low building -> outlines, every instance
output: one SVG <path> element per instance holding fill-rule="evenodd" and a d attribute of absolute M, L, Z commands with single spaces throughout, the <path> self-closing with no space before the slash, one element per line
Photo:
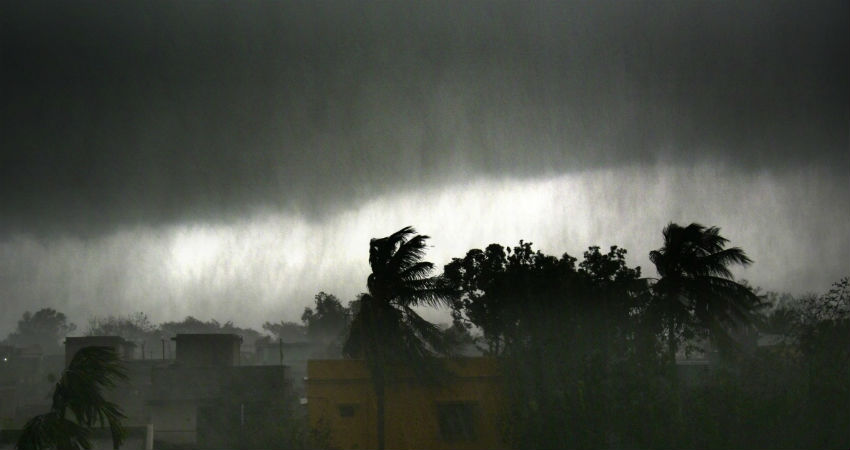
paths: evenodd
<path fill-rule="evenodd" d="M 65 366 L 68 366 L 76 353 L 80 350 L 87 347 L 109 347 L 114 349 L 121 359 L 126 361 L 133 359 L 135 344 L 118 336 L 83 336 L 81 337 L 66 337 L 65 342 Z"/>
<path fill-rule="evenodd" d="M 257 365 L 285 365 L 288 369 L 287 375 L 292 382 L 292 387 L 296 395 L 303 397 L 305 393 L 304 379 L 307 375 L 307 362 L 321 353 L 324 348 L 321 344 L 309 342 L 296 342 L 266 341 L 258 340 L 255 346 L 255 360 Z"/>
<path fill-rule="evenodd" d="M 149 431 L 147 427 L 142 427 L 124 426 L 124 440 L 121 446 L 121 450 L 146 450 L 150 448 L 149 444 Z M 89 440 L 92 446 L 92 450 L 108 450 L 113 449 L 112 437 L 108 428 L 96 428 L 90 431 Z M 16 449 L 16 443 L 22 431 L 21 429 L 6 430 L 0 429 L 0 450 L 12 450 Z"/>
<path fill-rule="evenodd" d="M 173 339 L 176 343 L 176 350 L 175 365 L 190 367 L 226 367 L 237 366 L 241 364 L 241 349 L 242 338 L 237 334 L 199 333 L 197 334 L 177 334 Z"/>
<path fill-rule="evenodd" d="M 49 393 L 62 370 L 63 358 L 66 366 L 80 349 L 92 346 L 110 347 L 116 349 L 129 378 L 104 394 L 122 409 L 125 415 L 124 425 L 133 430 L 148 430 L 141 440 L 135 439 L 127 443 L 128 448 L 156 443 L 155 448 L 267 448 L 285 429 L 279 422 L 292 417 L 291 411 L 297 402 L 292 396 L 286 366 L 241 366 L 240 349 L 241 337 L 231 334 L 179 334 L 173 339 L 176 344 L 175 359 L 134 359 L 134 344 L 116 336 L 93 336 L 66 338 L 66 355 L 56 360 L 57 367 L 51 371 L 52 381 L 43 373 L 42 360 L 30 358 L 20 350 L 3 347 L 0 368 L 0 424 L 8 432 L 4 442 L 14 442 L 13 436 L 30 417 L 49 411 Z M 24 400 L 33 397 L 29 391 L 35 384 L 44 391 L 38 397 L 44 404 L 28 404 Z"/>
<path fill-rule="evenodd" d="M 78 351 L 84 348 L 96 346 L 113 348 L 121 359 L 127 375 L 127 379 L 105 393 L 107 398 L 120 406 L 126 417 L 123 423 L 127 426 L 134 427 L 144 427 L 150 423 L 151 413 L 149 403 L 152 388 L 151 373 L 153 369 L 171 365 L 174 360 L 154 359 L 145 360 L 135 359 L 137 346 L 133 343 L 118 336 L 84 336 L 82 337 L 68 337 L 65 341 L 65 361 L 66 367 Z"/>
<path fill-rule="evenodd" d="M 21 427 L 32 415 L 33 411 L 42 411 L 49 408 L 51 392 L 55 382 L 63 368 L 62 355 L 43 355 L 39 347 L 22 348 L 3 345 L 0 349 L 0 426 L 7 428 Z"/>
<path fill-rule="evenodd" d="M 151 391 L 148 401 L 156 442 L 172 447 L 212 448 L 245 447 L 246 435 L 253 432 L 272 415 L 276 414 L 290 401 L 290 385 L 286 372 L 286 366 L 240 366 L 240 349 L 241 337 L 231 334 L 179 334 L 174 339 L 176 343 L 176 359 L 173 365 L 153 368 L 151 372 Z"/>
<path fill-rule="evenodd" d="M 445 360 L 451 376 L 438 386 L 418 384 L 411 370 L 399 377 L 386 388 L 385 417 L 385 448 L 406 449 L 496 449 L 509 447 L 503 438 L 503 387 L 497 360 L 489 358 L 454 358 Z M 326 437 L 329 448 L 352 449 L 377 448 L 377 423 L 376 400 L 369 372 L 362 360 L 310 360 L 308 364 L 308 376 L 306 382 L 308 415 L 313 434 Z"/>

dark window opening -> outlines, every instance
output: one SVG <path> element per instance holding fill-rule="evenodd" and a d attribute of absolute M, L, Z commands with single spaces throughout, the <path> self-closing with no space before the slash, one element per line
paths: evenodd
<path fill-rule="evenodd" d="M 352 404 L 338 404 L 339 415 L 342 417 L 354 417 L 356 409 L 356 405 Z"/>
<path fill-rule="evenodd" d="M 473 440 L 475 437 L 474 420 L 475 412 L 475 403 L 445 403 L 437 405 L 439 426 L 442 439 L 448 441 L 460 441 Z"/>

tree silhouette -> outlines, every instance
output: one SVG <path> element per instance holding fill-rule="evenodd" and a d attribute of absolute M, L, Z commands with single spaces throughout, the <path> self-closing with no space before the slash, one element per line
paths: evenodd
<path fill-rule="evenodd" d="M 455 291 L 444 286 L 440 277 L 432 277 L 433 263 L 422 261 L 428 236 L 415 235 L 415 230 L 408 226 L 384 238 L 371 240 L 369 261 L 372 271 L 367 280 L 368 293 L 362 295 L 343 349 L 345 356 L 364 359 L 370 372 L 377 402 L 377 427 L 378 449 L 385 449 L 385 388 L 393 377 L 393 371 L 401 367 L 412 368 L 420 380 L 434 379 L 440 373 L 440 365 L 432 356 L 447 353 L 447 346 L 442 332 L 438 327 L 422 318 L 413 308 L 421 305 L 450 307 Z"/>
<path fill-rule="evenodd" d="M 349 312 L 335 295 L 319 292 L 315 297 L 315 308 L 305 307 L 301 319 L 306 329 L 307 338 L 312 342 L 324 344 L 328 353 L 338 355 L 340 338 L 349 323 Z"/>
<path fill-rule="evenodd" d="M 504 349 L 506 329 L 509 321 L 505 312 L 506 306 L 500 297 L 494 296 L 494 287 L 498 279 L 503 276 L 508 264 L 507 255 L 503 246 L 493 243 L 483 251 L 479 249 L 470 249 L 463 258 L 453 258 L 451 262 L 444 266 L 444 277 L 461 293 L 452 306 L 452 315 L 455 320 L 465 320 L 480 328 L 483 334 L 482 338 L 486 346 L 483 350 L 489 355 L 499 355 Z"/>
<path fill-rule="evenodd" d="M 118 449 L 124 440 L 124 431 L 121 421 L 125 418 L 119 406 L 105 399 L 101 390 L 117 386 L 117 382 L 127 380 L 126 370 L 121 364 L 117 353 L 111 347 L 87 347 L 78 351 L 57 383 L 53 393 L 51 409 L 48 413 L 37 416 L 27 422 L 16 445 L 19 450 L 38 450 L 52 448 L 63 450 L 70 449 L 90 449 L 92 445 L 89 439 L 91 427 L 109 425 L 114 449 Z M 69 410 L 73 415 L 73 420 L 68 414 Z"/>
<path fill-rule="evenodd" d="M 68 323 L 66 315 L 51 308 L 43 308 L 33 314 L 28 311 L 23 314 L 22 318 L 18 321 L 16 330 L 6 338 L 5 343 L 10 345 L 19 346 L 37 345 L 45 354 L 60 353 L 62 348 L 60 342 L 65 336 L 77 328 L 73 323 Z"/>
<path fill-rule="evenodd" d="M 713 342 L 725 348 L 734 345 L 733 330 L 752 323 L 756 311 L 761 304 L 761 299 L 745 286 L 735 282 L 729 268 L 732 264 L 749 265 L 752 261 L 739 247 L 725 248 L 728 240 L 720 235 L 718 227 L 707 227 L 694 223 L 684 227 L 671 222 L 663 231 L 664 242 L 660 249 L 650 252 L 650 260 L 655 266 L 660 277 L 654 286 L 653 310 L 662 322 L 666 333 L 668 357 L 673 363 L 682 337 L 697 331 L 706 332 Z"/>
<path fill-rule="evenodd" d="M 286 342 L 300 342 L 305 340 L 307 335 L 307 328 L 302 324 L 289 321 L 281 321 L 276 323 L 266 322 L 263 324 L 263 328 L 274 336 L 275 338 L 280 339 Z"/>
<path fill-rule="evenodd" d="M 581 262 L 566 253 L 559 258 L 534 249 L 531 242 L 521 240 L 517 246 L 506 248 L 493 243 L 484 250 L 472 249 L 462 258 L 455 258 L 445 266 L 445 276 L 462 294 L 453 306 L 455 318 L 469 322 L 483 331 L 488 354 L 499 356 L 504 378 L 512 381 L 505 386 L 507 402 L 504 436 L 518 447 L 527 448 L 599 447 L 604 445 L 615 403 L 612 398 L 620 385 L 611 381 L 634 376 L 637 335 L 639 331 L 634 315 L 637 311 L 636 296 L 645 289 L 638 269 L 626 265 L 626 250 L 612 245 L 607 253 L 594 246 L 589 248 Z"/>
<path fill-rule="evenodd" d="M 94 317 L 89 319 L 89 324 L 85 334 L 89 336 L 119 336 L 140 346 L 142 354 L 142 359 L 152 356 L 153 352 L 158 348 L 162 338 L 157 325 L 153 324 L 145 313 L 141 312 L 120 316 Z"/>

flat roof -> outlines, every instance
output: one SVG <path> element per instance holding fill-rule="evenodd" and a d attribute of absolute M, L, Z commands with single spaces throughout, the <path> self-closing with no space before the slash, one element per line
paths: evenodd
<path fill-rule="evenodd" d="M 311 359 L 307 361 L 308 371 L 308 381 L 327 380 L 348 380 L 367 379 L 371 377 L 365 361 L 361 359 Z M 500 364 L 498 360 L 490 357 L 452 357 L 450 358 L 439 358 L 452 375 L 459 378 L 493 378 L 501 376 Z M 402 368 L 402 373 L 396 375 L 403 378 L 415 376 L 411 370 Z"/>
<path fill-rule="evenodd" d="M 230 333 L 180 333 L 171 339 L 174 340 L 225 340 L 242 341 L 242 337 L 236 334 Z"/>
<path fill-rule="evenodd" d="M 124 337 L 109 335 L 98 335 L 94 336 L 65 337 L 65 343 L 84 343 L 88 342 L 96 344 L 97 343 L 115 343 L 127 346 L 135 346 L 136 344 L 123 338 Z"/>

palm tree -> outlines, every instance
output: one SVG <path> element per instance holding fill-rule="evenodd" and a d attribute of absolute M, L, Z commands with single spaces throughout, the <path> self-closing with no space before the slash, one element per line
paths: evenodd
<path fill-rule="evenodd" d="M 53 394 L 51 410 L 47 413 L 35 417 L 27 422 L 15 446 L 21 450 L 38 450 L 52 448 L 63 450 L 90 449 L 92 445 L 89 439 L 91 427 L 109 425 L 114 448 L 118 450 L 124 439 L 124 431 L 121 421 L 125 418 L 119 406 L 103 398 L 102 389 L 116 386 L 117 382 L 127 380 L 127 375 L 115 350 L 109 347 L 87 347 L 78 351 L 57 383 Z M 73 419 L 67 415 L 69 411 L 73 414 Z"/>
<path fill-rule="evenodd" d="M 761 299 L 745 286 L 735 282 L 728 266 L 735 264 L 746 266 L 753 262 L 739 247 L 725 248 L 728 240 L 720 235 L 717 227 L 707 227 L 694 223 L 684 227 L 671 222 L 663 231 L 664 243 L 660 249 L 650 252 L 650 259 L 655 265 L 660 278 L 653 287 L 656 309 L 665 324 L 668 356 L 674 364 L 681 333 L 693 325 L 708 333 L 715 342 L 727 345 L 733 342 L 729 329 L 751 324 L 754 318 L 754 312 L 761 304 Z"/>
<path fill-rule="evenodd" d="M 376 397 L 378 449 L 384 450 L 385 446 L 385 390 L 393 375 L 393 371 L 401 367 L 414 368 L 414 373 L 423 381 L 436 379 L 440 372 L 440 365 L 433 357 L 447 352 L 448 348 L 443 334 L 439 328 L 422 318 L 413 308 L 417 306 L 449 306 L 454 297 L 454 291 L 446 286 L 440 277 L 432 277 L 433 263 L 422 261 L 428 236 L 415 235 L 415 230 L 408 226 L 384 238 L 371 240 L 369 261 L 372 271 L 367 280 L 368 293 L 361 295 L 343 350 L 345 356 L 364 359 L 370 372 Z"/>

